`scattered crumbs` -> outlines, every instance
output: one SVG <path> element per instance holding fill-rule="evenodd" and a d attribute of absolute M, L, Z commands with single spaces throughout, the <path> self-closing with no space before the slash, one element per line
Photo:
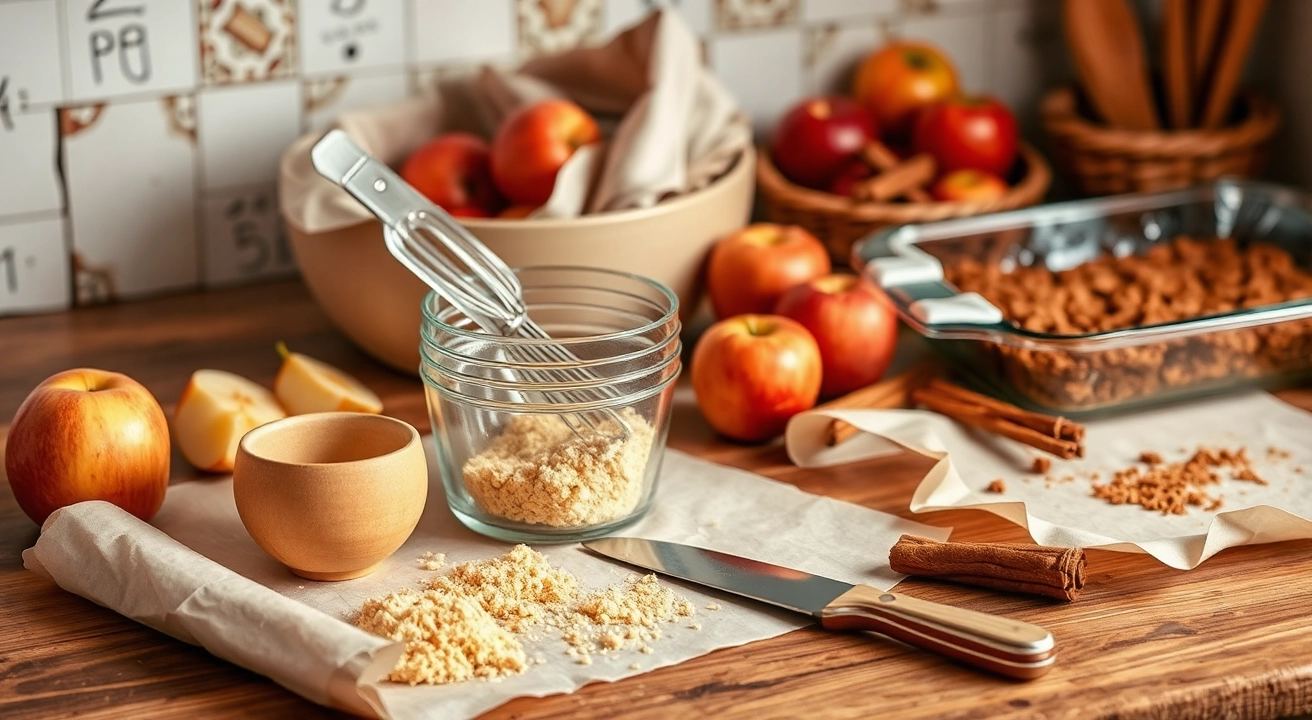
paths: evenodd
<path fill-rule="evenodd" d="M 1159 453 L 1152 451 L 1142 451 L 1139 456 L 1139 462 L 1152 466 L 1158 465 L 1163 462 L 1163 458 Z"/>
<path fill-rule="evenodd" d="M 689 630 L 690 629 L 699 631 L 703 628 L 700 622 L 693 622 L 687 626 Z"/>
<path fill-rule="evenodd" d="M 354 620 L 357 626 L 374 634 L 406 642 L 405 653 L 387 678 L 394 682 L 440 684 L 477 679 L 492 680 L 524 672 L 526 667 L 547 662 L 540 654 L 529 660 L 520 641 L 557 637 L 566 644 L 564 652 L 581 665 L 591 665 L 593 655 L 630 648 L 647 655 L 653 652 L 650 645 L 663 637 L 659 625 L 692 618 L 696 612 L 692 602 L 659 583 L 655 575 L 630 575 L 623 583 L 590 593 L 572 573 L 552 566 L 545 556 L 521 544 L 503 556 L 457 564 L 446 573 L 427 581 L 421 591 L 407 589 L 366 601 Z M 444 563 L 444 557 L 426 552 L 421 561 Z"/>
<path fill-rule="evenodd" d="M 1293 472 L 1297 474 L 1303 474 L 1305 469 L 1301 466 L 1296 466 L 1293 468 Z"/>
<path fill-rule="evenodd" d="M 445 564 L 445 555 L 440 553 L 434 553 L 430 551 L 425 551 L 417 560 L 418 566 L 424 570 L 433 571 L 441 569 Z"/>
<path fill-rule="evenodd" d="M 1266 481 L 1253 472 L 1246 448 L 1230 449 L 1200 448 L 1181 462 L 1151 464 L 1146 470 L 1138 465 L 1114 472 L 1109 482 L 1092 484 L 1092 495 L 1113 504 L 1136 504 L 1146 509 L 1168 514 L 1184 515 L 1190 506 L 1213 510 L 1221 508 L 1221 496 L 1213 497 L 1203 490 L 1204 487 L 1221 484 L 1218 468 L 1228 468 L 1232 479 L 1267 485 Z M 1150 453 L 1144 453 L 1140 455 L 1140 462 L 1148 463 L 1143 458 Z"/>
<path fill-rule="evenodd" d="M 629 664 L 628 669 L 633 670 L 640 670 L 641 668 L 640 664 L 635 662 L 634 663 Z"/>
<path fill-rule="evenodd" d="M 1051 461 L 1048 457 L 1040 456 L 1034 457 L 1029 471 L 1034 474 L 1042 474 L 1048 472 L 1051 467 Z"/>
<path fill-rule="evenodd" d="M 1065 475 L 1060 478 L 1059 483 L 1066 484 L 1073 483 L 1076 479 L 1074 475 Z"/>
<path fill-rule="evenodd" d="M 719 611 L 722 607 L 717 603 L 712 602 L 705 606 L 707 610 L 714 611 Z"/>
<path fill-rule="evenodd" d="M 1000 478 L 991 481 L 986 488 L 988 492 L 1000 494 L 1006 492 L 1006 482 Z"/>
<path fill-rule="evenodd" d="M 1101 478 L 1101 473 L 1096 471 L 1089 474 L 1089 479 L 1093 480 L 1097 480 Z"/>
<path fill-rule="evenodd" d="M 1266 451 L 1267 458 L 1271 460 L 1283 460 L 1288 459 L 1292 456 L 1289 451 L 1273 446 L 1269 446 Z"/>

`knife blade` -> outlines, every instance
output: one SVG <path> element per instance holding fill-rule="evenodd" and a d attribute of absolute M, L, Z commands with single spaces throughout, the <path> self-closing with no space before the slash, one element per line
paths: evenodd
<path fill-rule="evenodd" d="M 815 617 L 825 629 L 875 632 L 997 674 L 1025 681 L 1045 674 L 1057 660 L 1053 636 L 1042 627 L 1008 618 L 939 604 L 859 584 L 852 584 L 760 561 L 678 543 L 625 537 L 609 537 L 581 543 L 595 553 L 636 566 Z"/>

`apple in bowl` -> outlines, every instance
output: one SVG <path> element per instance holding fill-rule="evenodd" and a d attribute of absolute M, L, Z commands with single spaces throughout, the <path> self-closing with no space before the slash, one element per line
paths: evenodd
<path fill-rule="evenodd" d="M 550 198 L 560 169 L 580 147 L 601 141 L 601 132 L 595 120 L 578 105 L 567 100 L 554 99 L 528 105 L 511 114 L 499 127 L 491 148 L 491 172 L 497 187 L 512 204 L 534 207 L 541 206 Z"/>
<path fill-rule="evenodd" d="M 82 367 L 58 373 L 39 384 L 21 404 L 9 432 L 5 450 L 5 470 L 17 503 L 28 516 L 40 525 L 58 508 L 88 500 L 105 500 L 146 521 L 153 517 L 162 504 L 170 477 L 170 442 L 168 424 L 161 407 L 148 389 L 124 374 Z"/>
<path fill-rule="evenodd" d="M 770 153 L 773 161 L 783 175 L 797 184 L 814 189 L 827 189 L 877 135 L 874 120 L 867 110 L 851 99 L 836 96 L 808 98 L 791 108 L 779 121 L 772 136 Z"/>
<path fill-rule="evenodd" d="M 491 217 L 499 212 L 503 203 L 492 178 L 490 163 L 490 148 L 483 139 L 471 134 L 457 132 L 440 135 L 409 156 L 401 167 L 400 174 L 405 181 L 434 203 L 456 217 Z"/>

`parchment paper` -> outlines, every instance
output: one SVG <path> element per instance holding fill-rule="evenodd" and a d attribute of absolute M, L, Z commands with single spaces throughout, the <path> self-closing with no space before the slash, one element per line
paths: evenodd
<path fill-rule="evenodd" d="M 410 540 L 372 576 L 340 583 L 317 583 L 296 577 L 266 554 L 249 538 L 235 510 L 230 478 L 173 485 L 152 527 L 105 503 L 81 503 L 51 515 L 35 547 L 23 553 L 26 567 L 53 578 L 62 587 L 269 677 L 315 702 L 397 718 L 469 718 L 516 697 L 570 692 L 589 682 L 617 680 L 728 647 L 778 635 L 809 624 L 805 617 L 664 578 L 695 603 L 700 631 L 685 623 L 666 625 L 650 656 L 627 650 L 594 656 L 591 666 L 577 665 L 558 638 L 524 642 L 528 654 L 546 661 L 521 675 L 492 682 L 475 681 L 444 686 L 410 686 L 374 681 L 393 667 L 400 646 L 355 629 L 346 622 L 365 599 L 419 584 L 439 573 L 418 568 L 417 558 L 426 551 L 445 553 L 448 564 L 502 555 L 512 546 L 467 531 L 448 511 L 429 441 L 430 491 L 425 513 Z M 888 551 L 903 532 L 945 540 L 949 531 L 801 491 L 793 486 L 670 451 L 665 456 L 655 507 L 642 522 L 622 534 L 691 543 L 888 590 L 902 578 L 888 568 Z M 600 589 L 619 582 L 636 571 L 570 545 L 537 546 L 553 563 L 578 575 L 586 587 Z"/>
<path fill-rule="evenodd" d="M 1025 527 L 1038 544 L 1148 553 L 1172 568 L 1191 569 L 1227 547 L 1312 537 L 1312 415 L 1262 392 L 1251 392 L 1086 423 L 1086 458 L 1068 461 L 1053 458 L 1048 480 L 1027 471 L 1038 452 L 1019 443 L 969 428 L 933 412 L 914 410 L 854 410 L 811 413 L 794 417 L 787 431 L 788 452 L 796 464 L 815 468 L 908 450 L 939 460 L 916 489 L 909 508 L 915 513 L 957 508 L 979 508 Z M 1112 472 L 1134 465 L 1142 451 L 1156 451 L 1167 461 L 1183 460 L 1201 446 L 1247 448 L 1257 474 L 1271 484 L 1265 486 L 1229 479 L 1228 470 L 1218 469 L 1222 484 L 1206 488 L 1208 494 L 1224 496 L 1223 506 L 1214 512 L 1191 507 L 1186 515 L 1163 515 L 1135 505 L 1114 506 L 1091 495 L 1092 474 L 1108 482 Z M 867 432 L 831 449 L 824 446 L 823 433 L 830 418 L 839 418 Z M 985 491 L 986 485 L 1001 477 L 1008 487 L 1003 495 Z M 1271 447 L 1291 454 L 1283 460 L 1267 454 Z"/>

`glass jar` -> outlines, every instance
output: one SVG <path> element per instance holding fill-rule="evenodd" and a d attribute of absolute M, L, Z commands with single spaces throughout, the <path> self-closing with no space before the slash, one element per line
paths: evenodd
<path fill-rule="evenodd" d="M 517 270 L 529 316 L 551 337 L 549 341 L 489 334 L 433 293 L 424 299 L 421 333 L 421 371 L 437 448 L 438 461 L 449 506 L 459 521 L 476 532 L 512 542 L 569 542 L 603 536 L 643 516 L 651 504 L 665 446 L 674 385 L 681 368 L 677 297 L 666 287 L 647 278 L 609 270 L 573 267 L 538 267 Z"/>

